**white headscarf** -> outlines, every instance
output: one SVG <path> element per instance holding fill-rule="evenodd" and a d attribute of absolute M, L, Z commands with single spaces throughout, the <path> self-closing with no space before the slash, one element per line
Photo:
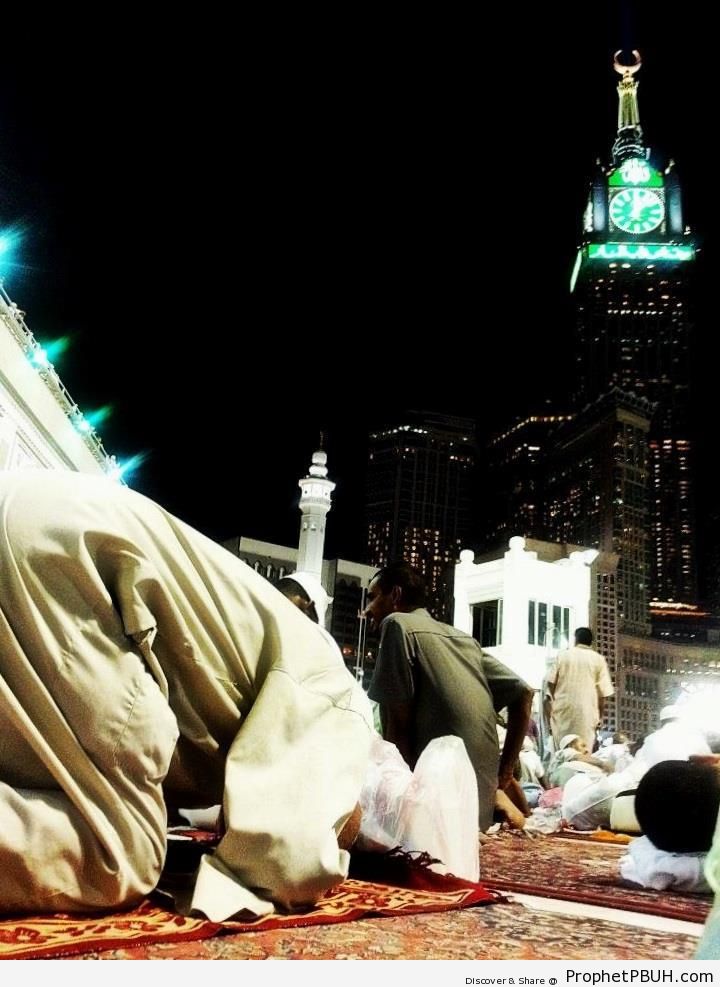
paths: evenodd
<path fill-rule="evenodd" d="M 315 605 L 320 626 L 325 626 L 325 616 L 328 605 L 332 602 L 333 598 L 327 594 L 319 579 L 313 573 L 298 571 L 289 574 L 286 578 L 292 579 L 302 587 Z"/>

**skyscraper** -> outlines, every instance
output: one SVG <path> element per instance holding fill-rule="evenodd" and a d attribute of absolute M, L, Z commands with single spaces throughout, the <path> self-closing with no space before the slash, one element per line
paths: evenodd
<path fill-rule="evenodd" d="M 366 508 L 368 539 L 368 563 L 380 567 L 393 560 L 404 559 L 423 571 L 427 579 L 434 615 L 440 619 L 450 619 L 451 589 L 448 578 L 468 535 L 471 473 L 474 462 L 474 424 L 471 420 L 426 412 L 409 412 L 370 433 Z"/>
<path fill-rule="evenodd" d="M 559 425 L 570 420 L 571 416 L 547 412 L 543 414 L 532 414 L 516 421 L 502 433 L 493 437 L 486 450 L 485 475 L 481 490 L 482 507 L 481 542 L 485 550 L 507 545 L 509 538 L 517 535 L 542 539 L 546 537 L 545 498 L 545 483 L 548 471 L 547 459 L 554 442 L 553 435 Z"/>
<path fill-rule="evenodd" d="M 553 453 L 546 463 L 546 502 L 545 529 L 551 541 L 591 546 L 604 553 L 617 555 L 617 618 L 625 633 L 649 634 L 648 589 L 648 456 L 647 437 L 652 405 L 644 399 L 615 388 L 588 406 L 570 422 L 558 428 L 553 437 Z"/>
<path fill-rule="evenodd" d="M 692 451 L 689 429 L 690 339 L 691 321 L 688 309 L 689 280 L 695 254 L 694 244 L 683 221 L 680 184 L 671 161 L 662 170 L 651 161 L 640 123 L 636 75 L 642 63 L 636 50 L 631 64 L 622 65 L 616 52 L 614 68 L 620 74 L 618 128 L 610 165 L 596 168 L 584 220 L 583 239 L 572 281 L 577 311 L 577 405 L 581 407 L 614 387 L 646 399 L 656 406 L 649 433 L 650 590 L 654 600 L 695 602 L 697 589 Z"/>
<path fill-rule="evenodd" d="M 658 708 L 693 690 L 699 676 L 711 679 L 720 665 L 717 644 L 708 636 L 701 638 L 696 597 L 695 529 L 692 448 L 689 415 L 691 319 L 689 309 L 695 246 L 683 219 L 680 185 L 672 162 L 662 165 L 651 157 L 640 126 L 636 76 L 641 64 L 637 51 L 624 66 L 615 55 L 614 67 L 620 76 L 618 126 L 610 164 L 596 168 L 584 217 L 582 242 L 571 284 L 576 308 L 576 364 L 573 422 L 543 427 L 550 417 L 521 420 L 495 442 L 489 453 L 504 492 L 494 503 L 508 512 L 494 517 L 488 532 L 538 530 L 540 538 L 598 548 L 601 554 L 594 564 L 595 602 L 591 620 L 598 647 L 608 659 L 616 686 L 615 715 L 609 702 L 605 724 L 637 735 L 656 728 Z M 682 632 L 677 617 L 683 617 L 688 628 Z M 676 618 L 671 629 L 668 614 Z"/>

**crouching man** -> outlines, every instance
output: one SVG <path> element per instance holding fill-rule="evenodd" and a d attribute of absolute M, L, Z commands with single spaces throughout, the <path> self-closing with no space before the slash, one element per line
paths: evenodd
<path fill-rule="evenodd" d="M 166 851 L 166 802 L 181 805 L 224 803 L 225 833 L 215 853 L 202 859 L 189 905 L 217 922 L 244 909 L 257 914 L 308 906 L 345 877 L 350 859 L 337 840 L 355 807 L 365 775 L 372 720 L 369 702 L 316 626 L 241 561 L 146 498 L 104 478 L 67 472 L 31 471 L 0 475 L 0 912 L 104 909 L 131 905 L 156 886 Z"/>

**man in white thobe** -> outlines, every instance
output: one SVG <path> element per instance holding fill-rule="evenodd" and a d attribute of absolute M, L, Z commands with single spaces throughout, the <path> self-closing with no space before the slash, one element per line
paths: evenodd
<path fill-rule="evenodd" d="M 189 906 L 218 921 L 245 909 L 258 915 L 310 905 L 347 875 L 349 857 L 336 838 L 355 808 L 366 770 L 372 719 L 369 702 L 316 627 L 244 563 L 143 496 L 101 477 L 40 470 L 0 475 L 0 911 L 59 911 L 130 906 L 156 886 L 166 851 L 166 805 L 224 805 L 225 833 L 214 854 L 202 857 Z"/>
<path fill-rule="evenodd" d="M 559 749 L 560 739 L 570 734 L 575 734 L 585 741 L 589 751 L 593 751 L 597 727 L 602 719 L 604 700 L 615 693 L 605 658 L 591 648 L 593 637 L 589 628 L 582 627 L 575 630 L 575 646 L 561 652 L 547 674 L 546 685 L 548 692 L 549 716 L 555 750 Z"/>

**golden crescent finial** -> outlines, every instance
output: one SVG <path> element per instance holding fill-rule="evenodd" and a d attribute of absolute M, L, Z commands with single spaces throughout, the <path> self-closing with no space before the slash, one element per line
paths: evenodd
<path fill-rule="evenodd" d="M 637 50 L 632 50 L 631 54 L 633 55 L 635 60 L 633 64 L 629 65 L 624 65 L 618 60 L 623 51 L 622 49 L 615 52 L 613 66 L 616 72 L 623 76 L 632 76 L 640 69 L 642 62 L 640 54 Z"/>

